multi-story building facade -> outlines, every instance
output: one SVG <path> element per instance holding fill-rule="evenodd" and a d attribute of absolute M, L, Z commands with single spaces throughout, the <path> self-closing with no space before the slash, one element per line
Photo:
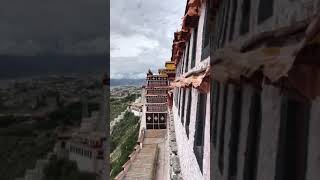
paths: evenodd
<path fill-rule="evenodd" d="M 166 129 L 167 125 L 168 110 L 167 107 L 167 92 L 169 88 L 169 84 L 168 77 L 166 74 L 161 74 L 155 75 L 151 74 L 147 74 L 145 90 L 143 106 L 143 119 L 144 123 L 142 123 L 142 126 L 147 129 Z"/>
<path fill-rule="evenodd" d="M 269 0 L 209 0 L 205 1 L 195 0 L 188 0 L 181 31 L 175 33 L 172 52 L 172 61 L 177 65 L 176 78 L 170 86 L 174 87 L 173 110 L 178 151 L 180 158 L 182 177 L 189 179 L 262 179 L 318 179 L 320 170 L 315 158 L 319 156 L 319 144 L 317 140 L 320 135 L 314 127 L 318 125 L 319 113 L 319 67 L 317 50 L 319 42 L 320 20 L 318 13 L 320 6 L 319 1 L 311 0 L 283 0 L 279 1 Z M 210 82 L 206 77 L 210 73 Z"/>
<path fill-rule="evenodd" d="M 314 180 L 319 178 L 320 167 L 317 159 L 320 155 L 319 133 L 315 126 L 319 126 L 319 81 L 319 56 L 316 52 L 319 47 L 319 15 L 320 2 L 316 0 L 220 0 L 208 0 L 203 11 L 205 17 L 202 36 L 208 44 L 211 64 L 211 130 L 210 134 L 211 152 L 211 171 L 210 175 L 211 179 L 226 180 L 234 179 L 243 180 L 305 180 L 303 179 Z"/>
<path fill-rule="evenodd" d="M 318 131 L 320 112 L 320 81 L 319 57 L 318 53 L 320 32 L 320 16 L 316 14 L 320 9 L 320 1 L 314 0 L 188 0 L 182 25 L 181 31 L 175 32 L 173 42 L 171 64 L 175 65 L 175 78 L 170 79 L 170 86 L 166 90 L 167 82 L 159 82 L 159 78 L 166 71 L 160 68 L 159 75 L 148 74 L 147 84 L 144 90 L 145 104 L 142 126 L 151 129 L 160 128 L 159 123 L 154 121 L 157 116 L 148 113 L 169 112 L 166 121 L 175 123 L 169 131 L 169 142 L 177 142 L 170 146 L 170 152 L 177 153 L 179 164 L 175 169 L 179 177 L 184 179 L 247 180 L 314 180 L 319 179 L 320 135 Z M 173 98 L 172 109 L 160 105 L 159 102 L 164 102 L 168 90 L 173 92 Z"/>
<path fill-rule="evenodd" d="M 172 107 L 178 154 L 180 159 L 181 173 L 182 178 L 187 179 L 210 179 L 210 95 L 208 83 L 209 83 L 209 68 L 210 64 L 209 51 L 206 39 L 202 36 L 204 23 L 206 14 L 205 11 L 206 3 L 195 0 L 189 0 L 187 3 L 181 31 L 174 33 L 172 56 L 171 60 L 176 64 L 176 78 L 170 85 L 174 87 L 173 98 L 173 107 Z"/>

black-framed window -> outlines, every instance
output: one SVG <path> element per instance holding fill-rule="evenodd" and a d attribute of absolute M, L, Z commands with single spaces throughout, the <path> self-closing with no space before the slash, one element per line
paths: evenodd
<path fill-rule="evenodd" d="M 223 33 L 221 42 L 221 46 L 224 46 L 227 34 L 228 27 L 229 23 L 229 13 L 230 13 L 229 11 L 231 2 L 229 1 L 231 0 L 226 0 L 225 3 L 226 3 L 226 7 L 225 14 L 223 22 Z"/>
<path fill-rule="evenodd" d="M 257 168 L 258 164 L 259 148 L 260 141 L 261 127 L 261 93 L 259 92 L 254 92 L 254 95 L 252 96 L 249 114 L 249 123 L 247 132 L 248 132 L 247 136 L 246 145 L 246 150 L 245 163 L 244 168 L 243 179 L 250 180 L 256 180 L 257 178 Z"/>
<path fill-rule="evenodd" d="M 181 74 L 185 73 L 184 72 L 184 67 L 185 61 L 186 51 L 184 51 L 183 56 L 181 62 Z"/>
<path fill-rule="evenodd" d="M 309 125 L 310 117 L 310 109 L 311 107 L 310 102 L 304 102 L 300 101 L 287 97 L 283 97 L 282 101 L 281 112 L 281 119 L 278 144 L 278 148 L 276 166 L 276 180 L 288 179 L 293 180 L 301 180 L 306 178 L 306 172 L 308 152 Z"/>
<path fill-rule="evenodd" d="M 195 29 L 194 27 L 193 35 L 192 50 L 191 66 L 191 68 L 195 67 L 196 61 L 196 55 L 197 45 L 197 41 L 198 27 L 196 27 Z"/>
<path fill-rule="evenodd" d="M 180 111 L 181 97 L 181 88 L 179 88 L 178 99 L 178 108 L 177 106 L 178 112 L 179 117 L 180 115 Z"/>
<path fill-rule="evenodd" d="M 273 15 L 274 4 L 274 0 L 260 0 L 259 4 L 258 13 L 258 24 L 260 24 L 269 18 Z"/>
<path fill-rule="evenodd" d="M 236 177 L 237 175 L 238 153 L 239 145 L 239 141 L 241 126 L 241 119 L 242 95 L 242 91 L 241 87 L 235 87 L 234 94 L 232 109 L 232 114 L 231 129 L 231 135 L 229 145 L 230 145 L 229 152 L 229 164 L 228 179 L 232 179 L 232 177 Z"/>
<path fill-rule="evenodd" d="M 185 62 L 186 60 L 185 65 L 185 74 L 189 69 L 188 70 L 189 60 L 189 49 L 190 43 L 188 43 L 186 47 L 186 57 Z"/>
<path fill-rule="evenodd" d="M 251 0 L 244 0 L 242 6 L 242 16 L 240 24 L 240 35 L 243 35 L 249 32 L 250 26 L 250 18 L 251 4 Z"/>
<path fill-rule="evenodd" d="M 217 134 L 218 120 L 219 104 L 220 90 L 220 86 L 219 82 L 215 81 L 212 82 L 211 93 L 211 129 L 211 138 L 210 138 L 212 142 L 214 147 L 216 147 L 217 139 Z"/>
<path fill-rule="evenodd" d="M 216 30 L 215 35 L 215 49 L 216 49 L 220 48 L 220 44 L 219 41 L 221 37 L 222 32 L 221 34 L 223 19 L 224 11 L 225 11 L 224 7 L 224 3 L 223 2 L 220 8 L 219 7 L 217 18 L 217 22 L 216 27 L 220 27 L 218 28 L 213 28 Z"/>
<path fill-rule="evenodd" d="M 220 48 L 222 43 L 221 44 L 221 40 L 223 35 L 223 28 L 225 21 L 224 23 L 224 19 L 226 11 L 226 4 L 224 3 L 222 3 L 219 13 L 218 19 L 219 19 L 217 28 L 218 27 L 219 27 L 217 32 L 217 48 Z"/>
<path fill-rule="evenodd" d="M 233 40 L 235 25 L 236 18 L 238 5 L 238 0 L 232 0 L 232 15 L 230 25 L 229 38 L 229 42 Z"/>
<path fill-rule="evenodd" d="M 188 92 L 189 92 L 188 95 L 188 101 L 187 106 L 186 119 L 185 128 L 188 139 L 189 137 L 189 133 L 190 117 L 191 113 L 192 97 L 192 89 L 189 89 Z"/>
<path fill-rule="evenodd" d="M 183 93 L 182 97 L 183 97 L 182 101 L 181 114 L 181 123 L 184 124 L 184 118 L 185 112 L 185 108 L 186 94 L 186 89 L 183 89 Z"/>
<path fill-rule="evenodd" d="M 213 12 L 212 7 L 212 3 L 211 1 L 207 1 L 207 3 L 205 11 L 206 11 L 205 14 L 203 29 L 203 38 L 202 47 L 201 60 L 203 60 L 209 56 L 210 52 L 210 33 L 212 33 L 211 28 L 213 19 L 212 12 Z"/>
<path fill-rule="evenodd" d="M 219 137 L 219 145 L 218 150 L 219 154 L 218 159 L 218 165 L 220 173 L 223 174 L 224 170 L 224 145 L 225 145 L 224 141 L 226 121 L 226 110 L 227 106 L 228 88 L 228 84 L 224 85 L 223 97 L 222 104 L 221 119 L 219 119 L 220 125 L 221 123 L 219 132 L 220 130 Z"/>
<path fill-rule="evenodd" d="M 199 93 L 198 96 L 197 111 L 196 128 L 194 142 L 194 151 L 198 164 L 200 168 L 201 172 L 203 172 L 203 163 L 204 143 L 204 138 L 205 124 L 206 112 L 206 108 L 207 94 L 205 93 Z"/>

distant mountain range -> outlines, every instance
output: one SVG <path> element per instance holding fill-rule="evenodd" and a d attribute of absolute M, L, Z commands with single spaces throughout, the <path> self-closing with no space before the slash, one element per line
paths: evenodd
<path fill-rule="evenodd" d="M 108 60 L 106 55 L 93 55 L 83 56 L 63 55 L 59 55 L 25 56 L 8 56 L 2 55 L 0 58 L 0 79 L 25 77 L 43 75 L 50 75 L 55 74 L 59 75 L 76 74 L 101 74 L 109 70 L 108 64 Z"/>
<path fill-rule="evenodd" d="M 145 79 L 111 79 L 110 81 L 110 85 L 113 86 L 128 86 L 126 85 L 135 86 L 141 86 L 145 84 Z"/>

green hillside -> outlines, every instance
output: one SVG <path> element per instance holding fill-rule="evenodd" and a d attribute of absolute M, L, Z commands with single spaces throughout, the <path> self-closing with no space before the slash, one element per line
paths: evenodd
<path fill-rule="evenodd" d="M 133 151 L 137 141 L 139 132 L 139 118 L 134 116 L 132 112 L 128 112 L 124 115 L 124 119 L 116 124 L 113 131 L 111 135 L 111 155 L 110 159 L 111 163 L 111 170 L 110 174 L 112 179 L 122 170 L 122 166 L 128 159 L 128 157 L 132 152 Z"/>

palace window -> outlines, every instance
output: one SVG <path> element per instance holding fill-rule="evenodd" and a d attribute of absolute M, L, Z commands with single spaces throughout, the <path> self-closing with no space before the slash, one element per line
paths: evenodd
<path fill-rule="evenodd" d="M 269 18 L 273 15 L 273 10 L 274 0 L 260 0 L 258 12 L 258 24 L 260 24 Z"/>
<path fill-rule="evenodd" d="M 182 88 L 179 88 L 179 97 L 178 110 L 178 114 L 180 117 L 180 112 L 181 108 L 180 110 L 181 106 L 180 108 L 181 104 L 182 92 Z"/>
<path fill-rule="evenodd" d="M 191 66 L 191 68 L 195 67 L 196 59 L 197 42 L 198 27 L 196 27 L 195 29 L 194 27 L 193 35 L 192 50 Z"/>
<path fill-rule="evenodd" d="M 196 127 L 194 142 L 194 151 L 198 164 L 200 168 L 201 172 L 203 172 L 203 161 L 204 143 L 204 136 L 205 124 L 206 112 L 206 108 L 207 94 L 203 93 L 199 93 L 198 96 L 197 112 Z"/>
<path fill-rule="evenodd" d="M 218 26 L 216 26 L 220 28 L 217 28 L 217 40 L 216 44 L 217 42 L 217 47 L 220 48 L 222 44 L 221 41 L 221 40 L 223 36 L 223 32 L 224 22 L 225 24 L 224 19 L 226 11 L 226 4 L 224 3 L 222 3 L 220 8 L 219 9 L 219 15 Z"/>
<path fill-rule="evenodd" d="M 249 32 L 250 24 L 250 18 L 251 4 L 251 0 L 244 0 L 242 6 L 242 17 L 240 25 L 240 35 L 243 35 Z"/>
<path fill-rule="evenodd" d="M 258 155 L 259 153 L 260 136 L 261 126 L 261 98 L 260 93 L 256 92 L 255 93 L 252 98 L 251 102 L 249 118 L 248 132 L 246 144 L 246 152 L 244 170 L 243 179 L 250 180 L 256 180 L 257 178 Z"/>
<path fill-rule="evenodd" d="M 223 174 L 224 170 L 224 142 L 226 119 L 226 114 L 228 91 L 228 85 L 226 85 L 225 84 L 223 93 L 222 110 L 221 118 L 219 121 L 221 122 L 219 138 L 219 152 L 218 163 L 219 169 L 221 174 Z"/>
<path fill-rule="evenodd" d="M 185 62 L 186 60 L 185 65 L 185 74 L 188 70 L 189 60 L 189 49 L 190 43 L 188 43 L 186 49 L 186 55 Z"/>
<path fill-rule="evenodd" d="M 184 124 L 184 120 L 185 108 L 186 94 L 186 89 L 184 89 L 183 92 L 183 97 L 181 111 L 181 123 Z"/>
<path fill-rule="evenodd" d="M 181 73 L 182 75 L 184 71 L 184 67 L 185 61 L 186 51 L 184 51 L 181 62 L 180 65 L 181 63 Z"/>
<path fill-rule="evenodd" d="M 241 87 L 235 87 L 234 94 L 232 109 L 232 114 L 231 131 L 231 135 L 229 145 L 230 145 L 229 154 L 229 179 L 232 179 L 232 177 L 236 177 L 237 173 L 237 155 L 239 147 L 239 141 L 241 125 L 241 116 L 242 98 L 242 94 Z"/>
<path fill-rule="evenodd" d="M 192 89 L 187 90 L 189 91 L 188 96 L 188 100 L 187 107 L 186 111 L 187 109 L 186 115 L 186 119 L 185 128 L 188 139 L 189 137 L 189 133 L 190 117 L 191 112 L 192 96 Z"/>
<path fill-rule="evenodd" d="M 293 180 L 298 180 L 307 179 L 305 178 L 307 163 L 306 165 L 308 154 L 307 155 L 308 147 L 308 137 L 310 114 L 310 108 L 311 106 L 309 102 L 300 101 L 296 100 L 286 97 L 284 97 L 282 101 L 281 114 L 281 120 L 279 136 L 277 157 L 276 168 L 276 180 L 288 179 Z"/>
<path fill-rule="evenodd" d="M 213 18 L 212 14 L 213 10 L 212 5 L 214 4 L 210 1 L 207 1 L 207 3 L 205 11 L 206 11 L 204 20 L 203 33 L 202 51 L 201 60 L 203 60 L 209 56 L 210 50 L 210 33 L 212 28 Z"/>
<path fill-rule="evenodd" d="M 220 85 L 218 82 L 214 81 L 212 84 L 211 91 L 211 127 L 212 130 L 210 130 L 211 134 L 211 138 L 210 138 L 214 146 L 215 147 L 216 147 L 217 137 L 218 121 L 219 105 L 220 89 Z"/>
<path fill-rule="evenodd" d="M 226 5 L 225 9 L 226 8 L 223 21 L 223 33 L 222 37 L 221 46 L 224 46 L 226 38 L 228 28 L 229 18 L 229 14 L 230 4 L 231 4 L 230 0 L 226 0 L 228 1 L 225 1 Z"/>
<path fill-rule="evenodd" d="M 233 40 L 234 32 L 236 18 L 237 12 L 238 0 L 232 0 L 232 17 L 230 26 L 229 37 L 229 42 Z"/>

